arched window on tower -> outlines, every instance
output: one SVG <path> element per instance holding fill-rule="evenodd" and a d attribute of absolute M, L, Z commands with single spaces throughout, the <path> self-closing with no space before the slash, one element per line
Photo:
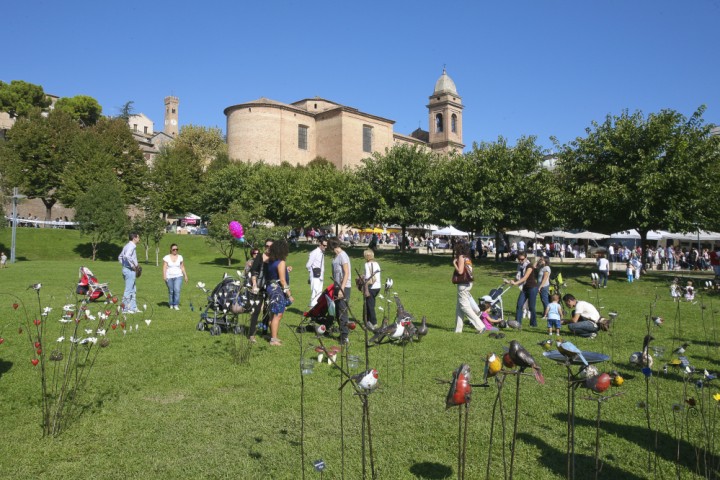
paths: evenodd
<path fill-rule="evenodd" d="M 451 119 L 451 132 L 453 133 L 457 133 L 457 116 L 456 114 L 452 114 Z"/>
<path fill-rule="evenodd" d="M 443 117 L 442 113 L 437 113 L 435 117 L 435 121 L 436 133 L 442 133 L 444 128 L 443 125 Z"/>

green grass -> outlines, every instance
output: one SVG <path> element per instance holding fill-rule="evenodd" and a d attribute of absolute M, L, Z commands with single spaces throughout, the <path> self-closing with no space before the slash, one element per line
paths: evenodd
<path fill-rule="evenodd" d="M 297 325 L 310 293 L 303 274 L 308 249 L 291 253 L 293 292 L 296 298 L 281 326 L 282 348 L 272 348 L 262 341 L 253 348 L 249 365 L 233 363 L 233 349 L 243 342 L 232 334 L 215 337 L 195 329 L 204 297 L 193 285 L 200 280 L 213 287 L 229 269 L 201 237 L 167 235 L 163 241 L 161 257 L 171 242 L 179 243 L 191 281 L 182 289 L 182 312 L 169 312 L 161 269 L 149 264 L 138 282 L 139 301 L 155 311 L 149 328 L 138 318 L 139 332 L 124 336 L 117 330 L 110 333 L 111 345 L 100 353 L 88 388 L 79 399 L 83 411 L 57 439 L 41 439 L 39 370 L 31 365 L 32 349 L 25 335 L 17 335 L 18 318 L 7 295 L 0 295 L 0 374 L 2 441 L 0 445 L 0 478 L 300 478 L 300 406 L 299 347 L 289 326 Z M 405 384 L 401 385 L 402 347 L 384 346 L 371 350 L 371 365 L 380 371 L 381 389 L 370 396 L 375 458 L 380 478 L 456 478 L 457 409 L 444 410 L 447 385 L 438 384 L 435 378 L 451 379 L 451 372 L 465 361 L 472 366 L 475 382 L 480 383 L 486 353 L 501 352 L 511 338 L 518 339 L 541 363 L 547 382 L 542 387 L 529 377 L 522 378 L 516 478 L 561 478 L 565 477 L 566 391 L 564 369 L 543 358 L 536 343 L 546 338 L 544 327 L 509 333 L 502 341 L 467 333 L 454 335 L 455 288 L 450 282 L 452 270 L 449 256 L 401 255 L 381 251 L 378 257 L 385 278 L 391 275 L 404 306 L 418 318 L 427 315 L 431 333 L 421 342 L 406 347 Z M 646 383 L 640 371 L 627 365 L 630 354 L 640 349 L 651 304 L 658 298 L 652 314 L 665 317 L 665 326 L 653 329 L 656 344 L 670 349 L 685 340 L 692 342 L 687 354 L 695 367 L 717 372 L 720 359 L 717 348 L 717 297 L 700 293 L 697 304 L 671 302 L 667 276 L 655 272 L 630 285 L 617 274 L 603 291 L 590 290 L 588 268 L 553 265 L 553 275 L 562 269 L 570 293 L 621 314 L 612 333 L 593 339 L 572 339 L 581 349 L 613 354 L 612 362 L 602 365 L 602 370 L 618 369 L 626 378 L 621 395 L 604 403 L 601 427 L 603 478 L 649 478 L 648 453 L 654 453 L 655 433 L 647 430 L 645 412 L 636 405 L 646 399 Z M 18 230 L 18 263 L 0 271 L 0 294 L 16 294 L 32 307 L 35 293 L 26 289 L 31 283 L 42 282 L 42 303 L 58 310 L 68 300 L 76 282 L 78 266 L 86 264 L 119 295 L 124 290 L 119 266 L 115 260 L 121 245 L 107 246 L 103 261 L 89 262 L 85 240 L 73 231 L 22 229 Z M 327 464 L 325 478 L 341 478 L 339 372 L 323 363 L 305 381 L 305 427 L 306 475 L 316 479 L 310 462 L 322 458 Z M 682 376 L 672 370 L 665 376 L 658 360 L 650 385 L 651 427 L 659 429 L 657 476 L 673 477 L 678 434 L 673 423 L 672 405 L 703 394 L 690 381 L 684 398 Z M 466 477 L 485 478 L 492 403 L 496 388 L 475 388 L 471 404 Z M 592 478 L 597 402 L 577 399 L 577 478 Z M 345 478 L 361 478 L 360 403 L 347 387 L 344 391 Z M 682 478 L 695 477 L 695 447 L 701 445 L 701 415 L 686 415 L 687 409 L 675 415 L 675 420 L 689 419 L 680 448 Z M 482 296 L 515 271 L 512 264 L 480 263 L 473 294 Z M 502 478 L 501 435 L 496 425 L 491 478 Z M 514 382 L 508 381 L 503 396 L 508 430 L 511 426 L 515 393 Z M 351 337 L 351 353 L 362 353 L 359 328 Z M 359 293 L 354 289 L 350 302 L 354 314 L 362 313 Z M 516 289 L 505 294 L 506 312 L 514 312 Z M 10 229 L 0 230 L 0 247 L 9 248 Z M 714 428 L 715 408 L 711 395 L 706 421 Z M 350 250 L 354 269 L 361 267 L 361 250 Z M 720 392 L 720 383 L 710 384 L 711 393 Z M 682 333 L 676 336 L 679 316 Z"/>

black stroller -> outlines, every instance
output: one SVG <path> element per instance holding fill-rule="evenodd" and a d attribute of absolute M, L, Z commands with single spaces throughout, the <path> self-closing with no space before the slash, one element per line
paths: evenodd
<path fill-rule="evenodd" d="M 247 288 L 242 281 L 237 280 L 230 276 L 226 275 L 207 297 L 207 305 L 200 315 L 200 321 L 197 326 L 198 331 L 209 330 L 211 335 L 220 335 L 224 331 L 239 334 L 243 333 L 243 329 L 238 324 L 238 315 L 251 311 L 251 306 Z"/>

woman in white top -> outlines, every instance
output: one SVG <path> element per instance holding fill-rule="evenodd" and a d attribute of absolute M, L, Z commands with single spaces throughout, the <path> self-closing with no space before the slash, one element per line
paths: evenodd
<path fill-rule="evenodd" d="M 167 285 L 169 293 L 169 303 L 170 309 L 179 310 L 180 293 L 183 277 L 186 284 L 188 281 L 188 277 L 185 269 L 182 255 L 178 255 L 178 248 L 177 244 L 172 244 L 170 248 L 170 254 L 163 257 L 163 278 Z"/>
<path fill-rule="evenodd" d="M 379 293 L 381 288 L 380 269 L 379 264 L 374 259 L 374 252 L 370 249 L 364 250 L 364 257 L 366 261 L 365 266 L 365 273 L 364 277 L 369 289 L 369 295 L 365 298 L 365 302 L 367 314 L 367 321 L 374 326 L 377 326 L 377 321 L 375 309 L 376 298 Z"/>

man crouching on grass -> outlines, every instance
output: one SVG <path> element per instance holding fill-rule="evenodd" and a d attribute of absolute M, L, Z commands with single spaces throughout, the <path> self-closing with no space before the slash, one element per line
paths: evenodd
<path fill-rule="evenodd" d="M 568 308 L 572 312 L 570 320 L 563 321 L 568 327 L 571 332 L 576 335 L 587 338 L 595 338 L 599 329 L 608 330 L 610 325 L 610 321 L 600 316 L 598 311 L 591 303 L 584 301 L 578 301 L 572 294 L 567 294 L 563 296 L 563 301 Z"/>

